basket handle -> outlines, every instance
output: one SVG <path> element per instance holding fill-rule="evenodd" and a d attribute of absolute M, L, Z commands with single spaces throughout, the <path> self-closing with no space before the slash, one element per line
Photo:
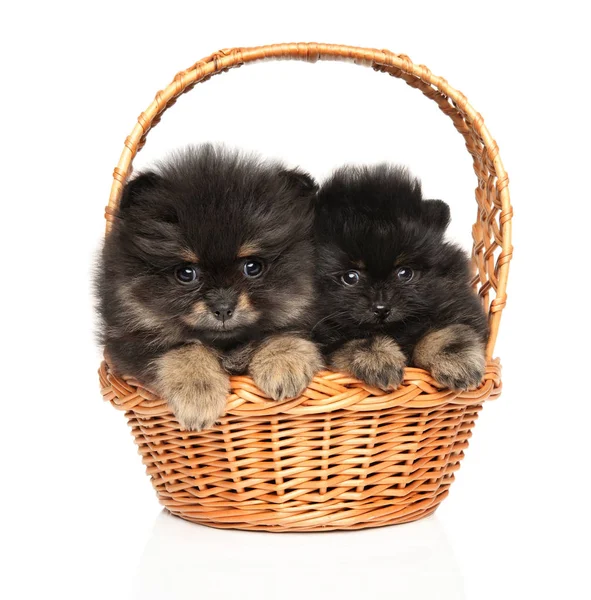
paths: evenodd
<path fill-rule="evenodd" d="M 157 93 L 155 99 L 145 111 L 141 113 L 134 128 L 125 141 L 123 150 L 114 172 L 109 202 L 105 212 L 107 234 L 116 215 L 124 184 L 131 173 L 133 160 L 144 145 L 149 132 L 160 120 L 164 112 L 175 103 L 178 97 L 212 76 L 247 63 L 263 60 L 282 60 L 291 59 L 313 62 L 320 60 L 336 60 L 353 62 L 400 78 L 435 102 L 452 121 L 457 131 L 463 136 L 468 151 L 471 155 L 478 182 L 476 193 L 478 208 L 477 218 L 473 228 L 473 243 L 472 259 L 476 272 L 473 283 L 489 313 L 490 334 L 487 349 L 487 358 L 491 359 L 499 327 L 501 314 L 506 302 L 506 289 L 510 261 L 512 257 L 511 232 L 512 211 L 508 186 L 508 178 L 499 155 L 498 146 L 488 131 L 481 115 L 474 110 L 462 93 L 450 86 L 446 80 L 433 74 L 425 65 L 415 65 L 408 56 L 395 54 L 391 51 L 340 45 L 312 43 L 289 43 L 247 48 L 225 49 L 206 57 L 185 70 L 178 73 L 167 87 Z"/>

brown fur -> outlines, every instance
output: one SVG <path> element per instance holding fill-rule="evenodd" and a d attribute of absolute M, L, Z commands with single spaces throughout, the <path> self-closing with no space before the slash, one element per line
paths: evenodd
<path fill-rule="evenodd" d="M 364 381 L 370 385 L 384 389 L 396 389 L 402 381 L 406 362 L 405 356 L 396 342 L 387 336 L 379 335 L 371 338 L 351 340 L 347 342 L 331 355 L 330 360 L 333 367 L 338 370 L 346 372 Z"/>
<path fill-rule="evenodd" d="M 183 322 L 190 326 L 194 326 L 200 323 L 208 314 L 210 312 L 206 304 L 203 300 L 198 300 L 193 306 L 190 313 L 182 317 Z"/>
<path fill-rule="evenodd" d="M 116 292 L 121 302 L 125 309 L 126 317 L 124 322 L 128 331 L 132 331 L 137 328 L 156 329 L 161 329 L 161 321 L 155 313 L 147 306 L 135 302 L 134 287 L 133 283 L 124 283 L 117 288 Z"/>
<path fill-rule="evenodd" d="M 301 288 L 302 292 L 298 295 L 294 294 L 285 298 L 280 311 L 277 311 L 277 321 L 280 325 L 283 324 L 287 325 L 294 318 L 305 320 L 307 314 L 311 314 L 311 308 L 308 299 L 314 295 L 314 288 L 312 282 L 301 282 Z"/>
<path fill-rule="evenodd" d="M 229 387 L 229 377 L 223 370 L 217 357 L 211 350 L 200 344 L 191 344 L 168 352 L 156 361 L 156 390 L 169 404 L 172 411 L 183 428 L 189 430 L 200 430 L 210 428 L 224 414 Z"/>
<path fill-rule="evenodd" d="M 474 329 L 466 325 L 450 325 L 442 329 L 430 332 L 421 339 L 414 350 L 414 364 L 431 372 L 434 378 L 445 387 L 458 390 L 464 390 L 476 387 L 481 381 L 484 375 L 485 365 L 485 349 L 483 341 Z"/>
<path fill-rule="evenodd" d="M 197 264 L 199 261 L 198 257 L 195 252 L 190 249 L 187 248 L 182 251 L 180 255 L 181 259 L 191 264 Z"/>
<path fill-rule="evenodd" d="M 250 374 L 258 387 L 274 400 L 282 400 L 286 398 L 298 397 L 309 384 L 314 376 L 322 367 L 322 358 L 317 348 L 312 342 L 293 335 L 277 335 L 269 338 L 261 345 L 252 358 L 249 369 Z"/>
<path fill-rule="evenodd" d="M 237 307 L 238 310 L 247 311 L 253 311 L 257 317 L 259 316 L 257 311 L 253 307 L 251 302 L 246 292 L 241 292 L 238 298 Z"/>
<path fill-rule="evenodd" d="M 239 250 L 237 256 L 240 258 L 246 258 L 250 257 L 257 256 L 261 254 L 262 250 L 259 245 L 253 242 L 247 242 L 242 245 Z"/>

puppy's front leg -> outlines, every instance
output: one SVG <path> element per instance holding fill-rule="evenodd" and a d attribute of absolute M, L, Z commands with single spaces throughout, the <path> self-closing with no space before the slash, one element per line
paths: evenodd
<path fill-rule="evenodd" d="M 330 361 L 331 365 L 337 370 L 346 372 L 372 386 L 387 390 L 396 389 L 402 381 L 406 364 L 406 357 L 398 345 L 392 338 L 380 335 L 369 338 L 350 340 L 331 354 Z"/>
<path fill-rule="evenodd" d="M 428 333 L 419 341 L 414 350 L 414 365 L 429 371 L 438 382 L 444 386 L 456 390 L 465 390 L 476 387 L 483 379 L 485 368 L 485 343 L 471 326 L 456 324 Z"/>
<path fill-rule="evenodd" d="M 229 377 L 223 370 L 217 357 L 213 352 L 204 346 L 198 343 L 187 345 L 170 351 L 156 360 L 156 390 L 168 403 L 172 411 L 182 427 L 188 430 L 201 430 L 210 428 L 224 414 L 229 390 Z"/>
<path fill-rule="evenodd" d="M 263 342 L 254 354 L 249 367 L 249 372 L 257 386 L 266 394 L 275 400 L 298 397 L 309 384 L 314 376 L 322 367 L 322 358 L 315 344 L 310 341 L 292 334 L 283 334 L 272 336 Z"/>

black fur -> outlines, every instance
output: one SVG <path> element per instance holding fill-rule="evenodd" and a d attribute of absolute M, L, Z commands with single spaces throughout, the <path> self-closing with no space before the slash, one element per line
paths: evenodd
<path fill-rule="evenodd" d="M 310 176 L 299 170 L 290 170 L 277 162 L 266 162 L 256 157 L 205 144 L 177 153 L 169 160 L 131 180 L 125 187 L 120 206 L 119 215 L 106 239 L 96 282 L 101 322 L 101 338 L 112 366 L 117 372 L 132 375 L 149 386 L 155 376 L 155 360 L 170 350 L 198 340 L 212 349 L 233 372 L 245 372 L 254 343 L 272 333 L 310 331 L 310 307 L 313 300 L 313 198 L 318 188 Z M 264 270 L 259 278 L 247 278 L 243 272 L 245 258 L 237 255 L 246 244 L 256 247 L 256 257 L 263 262 Z M 190 255 L 195 254 L 202 281 L 195 285 L 182 285 L 174 278 L 177 266 L 193 264 Z M 211 315 L 217 303 L 223 300 L 235 304 L 240 297 L 244 302 L 231 319 L 222 324 Z M 203 311 L 197 318 L 191 315 L 197 304 Z"/>
<path fill-rule="evenodd" d="M 464 324 L 473 328 L 482 342 L 487 338 L 487 322 L 481 303 L 470 287 L 469 259 L 460 248 L 444 240 L 444 233 L 450 218 L 449 206 L 438 200 L 422 200 L 421 184 L 403 168 L 382 164 L 369 167 L 345 167 L 337 170 L 320 188 L 316 212 L 315 233 L 317 248 L 317 315 L 313 334 L 328 356 L 350 340 L 385 335 L 394 338 L 410 362 L 416 344 L 426 333 L 454 324 Z M 341 282 L 341 275 L 350 270 L 359 271 L 359 282 L 349 288 Z M 415 276 L 406 284 L 396 278 L 396 269 L 403 266 L 412 268 Z M 373 313 L 376 304 L 384 305 L 391 311 L 381 318 Z"/>

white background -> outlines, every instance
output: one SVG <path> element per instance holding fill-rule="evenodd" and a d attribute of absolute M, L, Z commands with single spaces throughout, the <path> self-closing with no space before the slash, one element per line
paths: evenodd
<path fill-rule="evenodd" d="M 580 2 L 300 2 L 15 2 L 4 4 L 1 17 L 2 177 L 2 429 L 0 596 L 4 598 L 438 598 L 453 599 L 590 598 L 590 423 L 588 290 L 590 121 L 588 20 Z M 451 494 L 434 517 L 414 524 L 358 533 L 277 535 L 217 531 L 188 524 L 161 513 L 122 416 L 101 400 L 96 375 L 100 354 L 93 341 L 89 273 L 100 241 L 112 170 L 137 116 L 176 72 L 218 49 L 287 41 L 317 41 L 370 46 L 405 53 L 459 87 L 486 119 L 511 178 L 515 253 L 497 352 L 504 364 L 503 397 L 486 405 Z M 435 106 L 416 91 L 387 76 L 345 63 L 287 63 L 250 65 L 217 77 L 182 98 L 151 134 L 138 166 L 183 143 L 219 140 L 283 157 L 321 177 L 340 162 L 387 160 L 407 163 L 423 180 L 426 193 L 452 204 L 453 236 L 469 247 L 475 180 L 462 139 Z"/>

